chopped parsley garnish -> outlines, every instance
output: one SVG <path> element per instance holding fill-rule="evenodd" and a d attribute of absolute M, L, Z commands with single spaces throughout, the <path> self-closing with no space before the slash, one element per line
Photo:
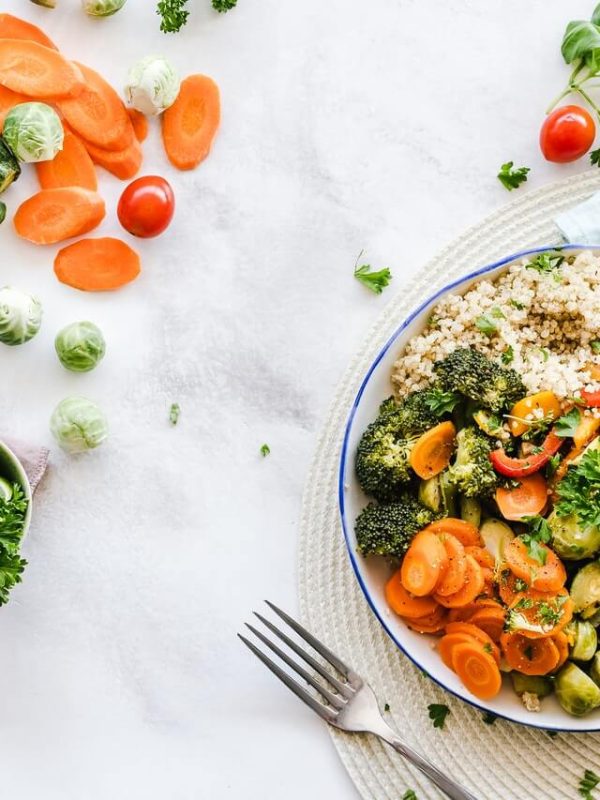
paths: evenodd
<path fill-rule="evenodd" d="M 263 457 L 267 457 L 270 453 L 270 448 L 268 444 L 263 444 L 260 448 L 260 452 Z"/>
<path fill-rule="evenodd" d="M 597 149 L 590 152 L 590 160 L 592 164 L 593 165 L 600 166 L 600 149 Z"/>
<path fill-rule="evenodd" d="M 188 0 L 159 0 L 157 7 L 157 13 L 162 17 L 161 21 L 160 30 L 166 33 L 178 32 L 186 23 L 190 12 L 184 9 Z"/>
<path fill-rule="evenodd" d="M 555 738 L 558 734 L 558 732 L 553 730 L 547 730 L 546 732 L 549 737 L 551 738 Z"/>
<path fill-rule="evenodd" d="M 482 715 L 482 719 L 485 724 L 489 725 L 493 725 L 498 717 L 494 713 L 487 711 Z"/>
<path fill-rule="evenodd" d="M 450 712 L 450 710 L 448 706 L 444 704 L 428 704 L 429 717 L 433 722 L 433 727 L 443 729 L 446 719 Z"/>
<path fill-rule="evenodd" d="M 497 324 L 491 314 L 482 315 L 475 320 L 475 326 L 483 333 L 489 337 L 493 336 L 498 330 Z"/>
<path fill-rule="evenodd" d="M 412 789 L 408 789 L 402 796 L 402 800 L 418 800 L 416 793 Z"/>
<path fill-rule="evenodd" d="M 595 789 L 600 782 L 600 777 L 591 770 L 585 770 L 584 776 L 580 781 L 578 791 L 581 796 L 586 800 L 593 800 L 591 792 Z"/>
<path fill-rule="evenodd" d="M 390 706 L 389 703 L 385 703 L 384 707 L 384 711 L 387 712 L 391 711 L 390 710 Z"/>
<path fill-rule="evenodd" d="M 541 602 L 538 607 L 537 612 L 537 617 L 542 625 L 543 626 L 547 626 L 551 628 L 555 627 L 562 615 L 557 609 L 552 607 L 548 602 Z"/>
<path fill-rule="evenodd" d="M 556 512 L 560 516 L 568 516 L 574 513 L 581 525 L 590 526 L 600 525 L 600 450 L 589 450 L 583 454 L 580 462 L 575 466 L 569 467 L 565 476 L 556 486 L 558 501 L 555 505 Z"/>
<path fill-rule="evenodd" d="M 573 437 L 581 421 L 581 412 L 579 408 L 575 407 L 557 419 L 555 426 L 555 432 L 558 437 Z"/>
<path fill-rule="evenodd" d="M 530 168 L 524 167 L 514 168 L 514 161 L 509 161 L 501 166 L 500 170 L 497 176 L 500 181 L 507 190 L 510 191 L 517 188 L 523 183 L 527 181 L 527 176 L 530 171 Z"/>
<path fill-rule="evenodd" d="M 483 646 L 483 650 L 487 653 L 490 654 L 493 652 L 491 644 L 489 642 L 485 642 Z"/>
<path fill-rule="evenodd" d="M 172 403 L 170 407 L 169 414 L 169 421 L 173 426 L 177 425 L 180 415 L 181 411 L 180 407 L 178 403 Z"/>
<path fill-rule="evenodd" d="M 502 353 L 501 356 L 501 362 L 505 365 L 511 364 L 514 359 L 514 349 L 512 345 L 508 345 Z"/>
<path fill-rule="evenodd" d="M 372 271 L 370 264 L 357 265 L 364 251 L 360 252 L 355 263 L 354 273 L 354 277 L 373 292 L 377 294 L 381 294 L 384 288 L 388 286 L 392 278 L 392 274 L 388 268 L 384 268 L 378 271 Z"/>
<path fill-rule="evenodd" d="M 538 515 L 529 517 L 523 517 L 522 521 L 528 524 L 530 530 L 526 533 L 521 535 L 521 539 L 527 547 L 528 555 L 542 565 L 545 565 L 547 557 L 548 551 L 545 545 L 551 540 L 552 536 L 550 527 L 546 519 Z"/>
<path fill-rule="evenodd" d="M 514 588 L 516 592 L 523 592 L 528 590 L 528 585 L 523 579 L 519 578 L 515 578 L 514 584 Z"/>
<path fill-rule="evenodd" d="M 522 303 L 516 300 L 511 298 L 508 302 L 514 308 L 518 310 L 522 310 L 525 308 L 525 304 Z"/>
<path fill-rule="evenodd" d="M 549 458 L 546 467 L 546 475 L 548 478 L 552 477 L 555 473 L 561 461 L 561 455 L 557 453 Z"/>
<path fill-rule="evenodd" d="M 594 354 L 599 355 L 600 355 L 600 340 L 592 340 L 590 344 L 591 349 Z"/>
<path fill-rule="evenodd" d="M 426 406 L 436 415 L 440 417 L 447 413 L 451 413 L 462 398 L 458 394 L 435 387 L 426 392 L 424 398 Z"/>
<path fill-rule="evenodd" d="M 212 0 L 212 6 L 214 10 L 220 13 L 224 13 L 234 8 L 237 4 L 237 0 Z"/>
<path fill-rule="evenodd" d="M 560 267 L 564 260 L 564 256 L 562 254 L 554 252 L 546 252 L 539 255 L 529 263 L 526 266 L 527 269 L 531 269 L 543 274 L 553 273 L 557 269 Z"/>

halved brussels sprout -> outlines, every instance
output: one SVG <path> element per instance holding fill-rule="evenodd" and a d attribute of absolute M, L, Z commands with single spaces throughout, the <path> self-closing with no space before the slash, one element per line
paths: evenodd
<path fill-rule="evenodd" d="M 42 307 L 39 300 L 15 288 L 7 286 L 0 290 L 0 342 L 6 345 L 13 346 L 22 344 L 33 338 L 37 333 L 41 325 L 42 317 Z"/>
<path fill-rule="evenodd" d="M 82 7 L 85 12 L 90 15 L 103 17 L 113 15 L 122 8 L 125 4 L 127 0 L 82 0 Z"/>
<path fill-rule="evenodd" d="M 20 161 L 31 163 L 52 160 L 63 147 L 64 133 L 61 121 L 54 109 L 45 103 L 35 102 L 17 104 L 10 110 L 5 119 L 2 135 L 5 141 L 14 154 Z"/>
<path fill-rule="evenodd" d="M 457 489 L 455 485 L 448 480 L 448 471 L 444 470 L 440 475 L 440 484 L 442 495 L 442 505 L 446 516 L 453 517 L 457 516 Z"/>
<path fill-rule="evenodd" d="M 600 686 L 600 652 L 597 652 L 594 656 L 590 668 L 590 676 L 595 683 Z"/>
<path fill-rule="evenodd" d="M 141 60 L 133 66 L 129 72 L 125 89 L 125 93 L 127 100 L 131 106 L 144 114 L 152 116 L 160 114 L 172 105 L 178 96 L 180 88 L 180 79 L 174 67 L 165 57 L 151 56 Z"/>
<path fill-rule="evenodd" d="M 579 613 L 583 616 L 588 619 L 597 611 L 600 605 L 600 562 L 596 561 L 587 564 L 578 571 L 572 582 L 570 590 L 570 595 L 574 605 L 574 613 Z"/>
<path fill-rule="evenodd" d="M 479 528 L 481 521 L 482 510 L 480 502 L 476 498 L 461 496 L 460 501 L 460 515 L 462 519 Z"/>
<path fill-rule="evenodd" d="M 570 658 L 577 661 L 589 661 L 594 655 L 596 651 L 598 643 L 598 639 L 596 629 L 590 622 L 582 620 L 574 620 L 567 626 L 566 631 L 570 644 Z"/>
<path fill-rule="evenodd" d="M 17 180 L 21 172 L 20 166 L 17 159 L 4 141 L 0 137 L 0 193 L 4 192 L 10 184 Z"/>
<path fill-rule="evenodd" d="M 105 355 L 105 341 L 101 331 L 94 323 L 84 321 L 70 324 L 61 330 L 55 338 L 55 349 L 61 363 L 66 369 L 76 372 L 86 372 L 95 368 Z"/>
<path fill-rule="evenodd" d="M 56 6 L 56 0 L 31 0 L 34 4 L 47 8 L 54 9 Z"/>
<path fill-rule="evenodd" d="M 514 671 L 510 673 L 515 693 L 519 696 L 526 692 L 534 694 L 540 698 L 544 698 L 552 693 L 553 689 L 552 681 L 545 676 L 537 676 L 527 675 Z"/>
<path fill-rule="evenodd" d="M 103 443 L 108 435 L 108 425 L 105 415 L 95 403 L 84 397 L 74 396 L 66 398 L 58 404 L 52 415 L 50 422 L 50 428 L 53 435 L 61 447 L 69 453 L 80 453 L 97 447 Z"/>
<path fill-rule="evenodd" d="M 420 502 L 428 508 L 436 512 L 443 512 L 447 516 L 455 516 L 456 508 L 456 488 L 445 479 L 446 472 L 444 472 L 431 478 L 422 480 L 419 485 L 418 496 Z"/>
<path fill-rule="evenodd" d="M 548 518 L 548 523 L 552 531 L 553 541 L 552 545 L 554 550 L 564 560 L 578 560 L 591 557 L 600 550 L 600 527 L 594 526 L 585 526 L 580 524 L 575 514 L 564 517 L 560 517 L 553 511 Z"/>
<path fill-rule="evenodd" d="M 480 533 L 483 539 L 486 548 L 494 557 L 498 561 L 503 560 L 504 549 L 514 537 L 514 533 L 510 527 L 504 522 L 495 518 L 490 518 L 485 520 L 480 529 Z"/>
<path fill-rule="evenodd" d="M 575 716 L 582 716 L 600 706 L 600 688 L 586 673 L 573 663 L 567 662 L 558 673 L 555 678 L 555 691 L 560 704 L 567 712 Z"/>

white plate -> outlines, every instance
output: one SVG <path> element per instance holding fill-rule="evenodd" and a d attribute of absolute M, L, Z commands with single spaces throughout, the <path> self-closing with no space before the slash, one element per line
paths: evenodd
<path fill-rule="evenodd" d="M 391 394 L 390 376 L 392 367 L 408 340 L 422 331 L 433 308 L 443 296 L 450 292 L 463 294 L 482 277 L 493 279 L 514 262 L 528 255 L 547 251 L 553 247 L 544 247 L 519 253 L 487 266 L 447 286 L 424 303 L 405 319 L 378 355 L 364 378 L 349 415 L 341 455 L 339 482 L 339 502 L 343 529 L 351 562 L 360 585 L 372 609 L 390 637 L 411 660 L 448 691 L 477 707 L 515 722 L 540 728 L 570 731 L 600 731 L 600 708 L 582 718 L 573 717 L 564 711 L 553 696 L 543 699 L 541 712 L 528 712 L 511 688 L 510 679 L 506 676 L 500 694 L 490 702 L 480 701 L 468 692 L 454 673 L 444 665 L 435 649 L 436 637 L 413 632 L 389 609 L 384 596 L 384 585 L 390 570 L 384 560 L 376 557 L 364 558 L 357 552 L 354 528 L 354 520 L 367 501 L 354 476 L 354 455 L 361 435 L 369 423 L 375 419 L 380 403 Z M 599 248 L 571 245 L 562 249 L 574 252 Z"/>

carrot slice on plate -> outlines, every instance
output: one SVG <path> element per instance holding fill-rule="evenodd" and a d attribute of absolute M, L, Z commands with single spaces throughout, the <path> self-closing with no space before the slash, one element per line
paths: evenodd
<path fill-rule="evenodd" d="M 458 518 L 448 517 L 432 522 L 426 529 L 439 534 L 450 534 L 460 541 L 465 547 L 470 546 L 482 546 L 483 543 L 478 528 L 466 521 Z"/>
<path fill-rule="evenodd" d="M 18 235 L 36 244 L 52 244 L 88 232 L 99 225 L 105 214 L 105 204 L 100 195 L 95 192 L 76 187 L 41 190 L 20 205 L 15 214 L 13 222 Z"/>
<path fill-rule="evenodd" d="M 495 499 L 502 516 L 507 520 L 518 521 L 527 516 L 536 516 L 544 510 L 548 501 L 548 490 L 546 482 L 540 471 L 533 474 L 519 479 L 518 486 L 511 488 L 501 486 L 496 490 Z"/>
<path fill-rule="evenodd" d="M 110 291 L 121 287 L 134 280 L 140 274 L 140 260 L 138 254 L 124 242 L 116 238 L 104 237 L 95 239 L 83 239 L 60 250 L 55 259 L 54 266 L 55 273 L 59 281 L 74 288 L 84 291 Z"/>
<path fill-rule="evenodd" d="M 127 180 L 135 176 L 139 170 L 141 166 L 143 156 L 142 149 L 138 140 L 134 137 L 129 145 L 123 150 L 109 150 L 100 148 L 93 144 L 88 142 L 83 142 L 93 162 L 107 170 L 121 180 Z"/>
<path fill-rule="evenodd" d="M 135 137 L 133 126 L 124 104 L 114 89 L 97 72 L 78 62 L 74 62 L 85 80 L 84 88 L 78 96 L 57 102 L 57 106 L 72 130 L 84 139 L 97 147 L 108 149 L 123 150 L 129 146 Z"/>
<path fill-rule="evenodd" d="M 440 578 L 436 588 L 436 593 L 443 596 L 451 595 L 458 591 L 464 584 L 466 575 L 466 557 L 464 548 L 460 541 L 455 537 L 449 534 L 446 534 L 439 537 L 446 551 L 448 558 L 447 566 Z"/>
<path fill-rule="evenodd" d="M 446 420 L 427 431 L 418 438 L 411 450 L 409 459 L 411 467 L 418 476 L 423 479 L 428 479 L 442 472 L 448 465 L 455 446 L 456 429 L 452 422 Z"/>
<path fill-rule="evenodd" d="M 417 596 L 424 596 L 430 594 L 435 588 L 443 572 L 448 568 L 449 558 L 445 548 L 438 536 L 431 532 L 424 530 L 416 535 L 404 557 L 401 568 L 402 582 L 407 591 Z"/>
<path fill-rule="evenodd" d="M 17 105 L 23 103 L 30 102 L 31 98 L 23 94 L 12 91 L 4 86 L 0 85 L 0 128 L 1 128 L 8 113 Z"/>
<path fill-rule="evenodd" d="M 554 552 L 544 544 L 539 544 L 545 555 L 545 563 L 541 563 L 529 555 L 527 546 L 521 537 L 515 537 L 506 547 L 504 553 L 506 564 L 515 575 L 523 580 L 534 590 L 546 592 L 558 592 L 564 585 L 566 581 L 566 571 L 563 563 Z"/>
<path fill-rule="evenodd" d="M 95 167 L 86 149 L 79 139 L 69 131 L 65 129 L 63 148 L 52 160 L 35 163 L 38 180 L 42 189 L 49 189 L 76 186 L 95 191 L 98 186 Z"/>
<path fill-rule="evenodd" d="M 401 576 L 401 570 L 397 570 L 386 583 L 385 592 L 386 599 L 389 605 L 395 613 L 401 616 L 415 619 L 426 616 L 435 612 L 438 607 L 438 603 L 431 597 L 417 597 L 410 594 L 403 586 Z"/>
<path fill-rule="evenodd" d="M 484 588 L 484 579 L 482 570 L 472 556 L 466 555 L 466 572 L 463 586 L 458 591 L 453 594 L 447 595 L 442 595 L 437 592 L 434 596 L 438 602 L 448 608 L 459 607 L 468 605 L 474 601 Z"/>
<path fill-rule="evenodd" d="M 16 39 L 33 41 L 38 43 L 51 49 L 58 49 L 52 41 L 40 28 L 33 24 L 8 13 L 2 13 L 0 16 L 0 39 Z"/>
<path fill-rule="evenodd" d="M 516 595 L 529 589 L 529 582 L 517 576 L 510 570 L 506 564 L 502 564 L 498 574 L 498 589 L 501 600 L 506 606 L 510 606 Z"/>
<path fill-rule="evenodd" d="M 530 639 L 517 632 L 504 632 L 501 637 L 500 644 L 507 663 L 510 668 L 528 675 L 545 675 L 555 670 L 560 660 L 560 654 L 556 644 L 551 637 L 536 639 Z"/>
<path fill-rule="evenodd" d="M 465 549 L 466 554 L 472 555 L 479 565 L 483 568 L 494 570 L 495 568 L 495 560 L 491 552 L 484 547 L 473 545 L 467 545 Z"/>
<path fill-rule="evenodd" d="M 538 638 L 553 636 L 563 629 L 572 620 L 574 605 L 566 589 L 562 588 L 557 593 L 543 592 L 532 590 L 516 595 L 510 606 L 510 612 L 511 630 L 517 631 L 527 638 Z"/>
<path fill-rule="evenodd" d="M 71 97 L 77 95 L 83 88 L 84 84 L 80 70 L 61 55 L 58 51 L 32 41 L 17 39 L 0 39 L 0 83 L 10 89 L 37 99 Z"/>
<path fill-rule="evenodd" d="M 446 624 L 448 620 L 448 612 L 443 606 L 438 606 L 432 614 L 417 618 L 404 618 L 408 627 L 420 633 L 425 633 L 432 634 L 444 632 Z"/>
<path fill-rule="evenodd" d="M 193 169 L 207 157 L 220 122 L 220 98 L 218 86 L 211 78 L 203 75 L 192 75 L 182 81 L 179 94 L 175 101 L 162 115 L 162 133 L 164 146 L 170 162 L 179 169 L 184 170 Z"/>
<path fill-rule="evenodd" d="M 452 660 L 452 654 L 455 647 L 459 644 L 478 641 L 469 634 L 464 632 L 457 632 L 453 633 L 447 633 L 438 641 L 437 648 L 442 661 L 448 668 L 453 669 Z"/>
<path fill-rule="evenodd" d="M 134 133 L 138 141 L 141 143 L 146 140 L 149 132 L 149 124 L 146 116 L 136 109 L 128 107 L 127 112 L 133 127 Z"/>
<path fill-rule="evenodd" d="M 474 624 L 466 622 L 455 622 L 446 624 L 446 631 L 448 634 L 455 633 L 463 633 L 468 635 L 485 645 L 485 651 L 492 656 L 500 664 L 500 651 L 497 645 L 491 637 L 483 630 Z"/>
<path fill-rule="evenodd" d="M 480 643 L 463 643 L 455 646 L 452 652 L 452 667 L 465 687 L 476 697 L 483 700 L 488 700 L 494 697 L 499 693 L 502 683 L 501 674 L 498 665 L 492 656 L 483 650 Z"/>
<path fill-rule="evenodd" d="M 494 642 L 498 642 L 503 631 L 506 619 L 506 611 L 499 606 L 495 608 L 491 607 L 478 608 L 474 611 L 468 619 L 471 624 L 475 625 L 486 633 Z"/>

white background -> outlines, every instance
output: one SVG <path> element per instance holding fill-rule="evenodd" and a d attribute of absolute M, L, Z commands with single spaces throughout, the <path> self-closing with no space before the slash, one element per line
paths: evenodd
<path fill-rule="evenodd" d="M 113 430 L 108 445 L 87 457 L 69 458 L 54 449 L 51 468 L 37 497 L 34 522 L 25 547 L 30 564 L 23 584 L 0 614 L 0 738 L 2 795 L 17 800 L 197 800 L 201 799 L 270 800 L 356 796 L 324 728 L 245 651 L 234 635 L 264 596 L 295 610 L 297 525 L 304 478 L 335 384 L 383 305 L 435 251 L 465 227 L 510 199 L 495 177 L 501 163 L 510 159 L 533 168 L 526 189 L 584 169 L 584 163 L 562 167 L 544 164 L 536 141 L 545 106 L 568 77 L 558 49 L 566 21 L 591 15 L 593 0 L 244 0 L 228 15 L 215 14 L 208 0 L 190 0 L 190 23 L 179 35 L 163 36 L 152 0 L 131 0 L 117 16 L 97 21 L 83 15 L 76 0 L 60 0 L 52 12 L 21 0 L 5 0 L 2 8 L 42 24 L 68 56 L 84 61 L 121 87 L 129 64 L 150 53 L 163 52 L 183 73 L 203 72 L 217 79 L 222 91 L 222 127 L 209 159 L 194 173 L 176 173 L 167 166 L 156 125 L 146 145 L 143 172 L 169 176 L 177 197 L 176 221 L 162 238 L 138 243 L 145 272 L 133 286 L 109 296 L 88 296 L 57 284 L 51 267 L 56 247 L 38 248 L 16 239 L 9 218 L 0 229 L 0 280 L 38 294 L 46 308 L 43 329 L 33 343 L 0 352 L 0 431 L 49 445 L 47 420 L 56 402 L 72 392 L 91 396 L 105 408 Z M 80 376 L 63 372 L 52 351 L 58 328 L 80 318 L 100 324 L 108 340 L 108 356 L 95 373 Z M 371 264 L 391 267 L 395 279 L 383 297 L 374 296 L 352 279 L 353 261 L 363 247 Z M 100 233 L 118 233 L 114 209 L 122 184 L 104 173 L 100 185 L 109 211 Z M 31 169 L 4 196 L 11 212 L 36 186 Z M 168 425 L 168 407 L 175 400 L 183 407 L 178 427 Z M 273 450 L 266 460 L 258 452 L 263 441 Z"/>

